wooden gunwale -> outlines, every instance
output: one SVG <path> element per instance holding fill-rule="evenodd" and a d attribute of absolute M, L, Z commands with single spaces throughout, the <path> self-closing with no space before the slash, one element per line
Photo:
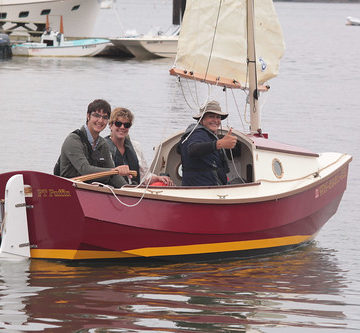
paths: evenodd
<path fill-rule="evenodd" d="M 283 149 L 272 147 L 267 147 L 259 145 L 256 145 L 256 149 L 258 150 L 262 150 L 275 152 L 284 153 L 302 156 L 317 157 L 321 156 L 320 155 L 316 153 L 302 151 Z"/>
<path fill-rule="evenodd" d="M 271 195 L 255 197 L 232 199 L 226 199 L 223 193 L 219 193 L 219 199 L 212 199 L 198 198 L 193 196 L 191 197 L 185 197 L 173 195 L 165 195 L 161 193 L 173 190 L 185 191 L 198 190 L 232 189 L 237 188 L 243 188 L 253 186 L 261 186 L 263 182 L 248 183 L 244 184 L 222 186 L 200 187 L 184 187 L 180 186 L 168 187 L 152 187 L 146 190 L 145 186 L 138 188 L 151 193 L 148 193 L 128 191 L 125 189 L 113 189 L 114 193 L 121 196 L 139 198 L 144 195 L 144 199 L 149 199 L 165 201 L 189 203 L 196 204 L 213 204 L 220 205 L 241 204 L 259 202 L 276 200 L 295 195 L 316 187 L 324 183 L 336 174 L 346 169 L 351 161 L 351 158 L 328 175 L 324 177 L 319 176 L 314 178 L 315 180 L 311 183 L 291 191 Z M 111 190 L 105 187 L 83 183 L 76 183 L 72 184 L 79 190 L 89 190 L 102 193 L 111 193 Z M 136 186 L 129 186 L 129 189 L 133 189 Z"/>

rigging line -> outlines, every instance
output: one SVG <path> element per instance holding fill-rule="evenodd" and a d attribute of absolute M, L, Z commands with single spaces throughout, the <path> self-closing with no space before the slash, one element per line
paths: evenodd
<path fill-rule="evenodd" d="M 239 174 L 239 173 L 236 166 L 233 155 L 232 150 L 233 149 L 229 149 L 231 157 L 231 160 L 235 171 L 238 177 L 242 182 L 242 183 L 246 183 L 244 181 Z M 224 87 L 225 101 L 226 108 L 226 112 L 229 113 L 228 110 L 228 98 L 227 89 L 228 88 Z M 230 128 L 229 119 L 229 117 L 227 117 L 227 124 L 228 128 Z M 241 115 L 240 118 L 240 119 L 242 123 Z M 231 88 L 231 90 L 233 94 L 233 90 Z M 221 131 L 222 129 L 222 123 L 221 125 Z M 236 105 L 236 101 L 234 98 L 235 103 Z"/>
<path fill-rule="evenodd" d="M 244 91 L 246 96 L 244 110 L 244 121 L 248 124 L 251 122 L 248 120 L 247 119 L 246 113 L 247 109 L 247 104 L 249 104 L 250 106 L 249 100 L 250 88 L 247 90 L 249 91 L 247 94 L 245 89 Z M 246 77 L 245 86 L 246 88 L 248 84 L 249 74 L 249 64 L 247 61 L 246 70 Z M 250 108 L 249 109 L 250 111 Z"/>
<path fill-rule="evenodd" d="M 230 151 L 231 158 L 234 169 L 238 177 L 241 181 L 242 183 L 246 183 L 245 182 L 239 174 L 238 170 L 236 166 L 232 151 L 232 149 L 229 149 Z"/>
<path fill-rule="evenodd" d="M 141 202 L 144 197 L 146 193 L 146 191 L 148 187 L 148 184 L 141 196 L 139 200 L 133 204 L 128 204 L 120 200 L 114 191 L 114 189 L 109 185 L 98 182 L 97 182 L 92 183 L 92 184 L 104 187 L 110 190 L 113 195 L 118 202 L 126 207 L 131 208 L 137 206 Z M 126 186 L 125 184 L 122 188 Z"/>
<path fill-rule="evenodd" d="M 242 125 L 244 131 L 245 131 L 245 127 L 242 117 L 240 113 L 240 109 L 238 105 L 237 101 L 235 97 L 233 89 L 231 89 L 232 94 L 233 98 L 236 108 L 237 111 Z"/>
<path fill-rule="evenodd" d="M 223 89 L 225 96 L 225 107 L 226 113 L 228 113 L 229 115 L 228 106 L 228 98 L 227 89 L 225 86 Z M 229 124 L 229 117 L 226 118 L 227 122 L 227 126 L 230 127 Z"/>
<path fill-rule="evenodd" d="M 194 127 L 190 132 L 184 139 L 181 143 L 182 144 L 188 140 L 188 139 L 198 126 L 206 112 L 208 105 L 206 104 L 204 111 L 201 115 L 199 119 Z"/>
<path fill-rule="evenodd" d="M 205 81 L 207 76 L 207 75 L 210 64 L 210 62 L 213 50 L 214 44 L 217 28 L 220 12 L 222 4 L 222 0 L 220 0 L 219 5 L 218 12 L 217 16 L 216 23 L 214 30 L 213 38 L 212 41 L 211 48 L 208 60 L 207 67 L 205 73 Z"/>
<path fill-rule="evenodd" d="M 150 173 L 150 169 L 152 168 L 148 168 L 148 170 L 144 176 L 142 181 L 136 186 L 133 188 L 138 188 L 145 183 L 145 186 L 141 196 L 138 201 L 133 204 L 128 204 L 124 202 L 119 199 L 111 186 L 98 182 L 93 182 L 92 184 L 101 186 L 109 189 L 112 193 L 115 198 L 118 202 L 126 207 L 131 208 L 136 206 L 141 203 L 150 185 L 150 179 L 147 180 L 148 173 L 154 174 L 153 170 L 154 171 L 159 159 L 162 146 L 162 141 L 157 152 L 156 156 L 156 160 L 153 168 Z M 126 189 L 129 185 L 124 185 L 120 188 L 122 189 Z M 145 182 L 147 179 L 146 184 Z"/>
<path fill-rule="evenodd" d="M 196 97 L 196 102 L 197 104 L 195 105 L 199 106 L 200 104 L 199 105 L 199 100 L 197 88 L 197 82 L 198 81 L 194 80 L 194 84 L 195 90 L 194 88 Z"/>
<path fill-rule="evenodd" d="M 155 159 L 155 163 L 152 163 L 154 168 L 148 167 L 146 172 L 141 181 L 137 186 L 136 184 L 136 188 L 138 188 L 142 185 L 144 184 L 148 187 L 150 185 L 150 181 L 153 174 L 154 175 L 156 174 L 154 172 L 159 159 L 162 147 L 163 139 L 161 139 L 161 142 L 157 151 L 156 152 Z M 152 176 L 149 179 L 149 175 Z M 166 125 L 165 127 L 167 127 Z M 124 186 L 126 186 L 125 184 Z"/>
<path fill-rule="evenodd" d="M 190 87 L 189 81 L 190 80 L 186 79 L 187 86 L 191 97 L 193 102 L 196 106 L 198 106 L 197 102 L 192 93 L 192 89 Z"/>
<path fill-rule="evenodd" d="M 181 79 L 179 75 L 178 77 L 178 83 L 182 92 L 183 96 L 184 99 L 186 103 L 191 110 L 195 110 L 196 109 L 192 106 L 190 104 L 187 98 L 186 97 L 186 96 L 183 86 L 181 82 Z"/>

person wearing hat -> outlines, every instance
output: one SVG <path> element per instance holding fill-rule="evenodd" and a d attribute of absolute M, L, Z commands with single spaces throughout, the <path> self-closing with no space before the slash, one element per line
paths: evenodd
<path fill-rule="evenodd" d="M 210 101 L 205 106 L 200 109 L 200 113 L 193 117 L 199 123 L 190 125 L 186 130 L 179 144 L 179 148 L 182 160 L 182 186 L 206 186 L 227 185 L 227 173 L 229 169 L 226 159 L 224 149 L 231 149 L 235 147 L 237 141 L 236 137 L 232 134 L 232 129 L 221 139 L 217 136 L 217 132 L 221 125 L 221 121 L 227 118 L 228 114 L 222 111 L 218 101 Z"/>

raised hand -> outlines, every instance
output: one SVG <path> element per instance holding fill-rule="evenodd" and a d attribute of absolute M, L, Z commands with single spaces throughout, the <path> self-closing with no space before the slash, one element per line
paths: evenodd
<path fill-rule="evenodd" d="M 230 128 L 230 129 L 226 135 L 221 139 L 217 140 L 216 144 L 216 148 L 219 149 L 223 148 L 226 149 L 231 149 L 235 147 L 237 140 L 236 136 L 232 135 L 232 128 Z"/>

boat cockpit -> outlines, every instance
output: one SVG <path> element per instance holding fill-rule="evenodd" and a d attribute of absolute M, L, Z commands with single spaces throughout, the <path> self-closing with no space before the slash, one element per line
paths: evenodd
<path fill-rule="evenodd" d="M 181 186 L 182 180 L 182 169 L 181 156 L 178 150 L 178 145 L 184 132 L 180 132 L 167 139 L 159 145 L 156 149 L 155 157 L 150 169 L 150 170 L 156 174 L 166 174 L 172 179 L 176 186 Z M 229 184 L 236 184 L 249 183 L 254 181 L 253 163 L 253 146 L 251 141 L 241 132 L 233 130 L 232 134 L 236 136 L 238 140 L 238 145 L 240 148 L 240 154 L 233 154 L 227 151 L 226 155 L 228 164 L 230 171 L 228 174 Z M 222 129 L 219 135 L 224 135 L 229 131 Z"/>

